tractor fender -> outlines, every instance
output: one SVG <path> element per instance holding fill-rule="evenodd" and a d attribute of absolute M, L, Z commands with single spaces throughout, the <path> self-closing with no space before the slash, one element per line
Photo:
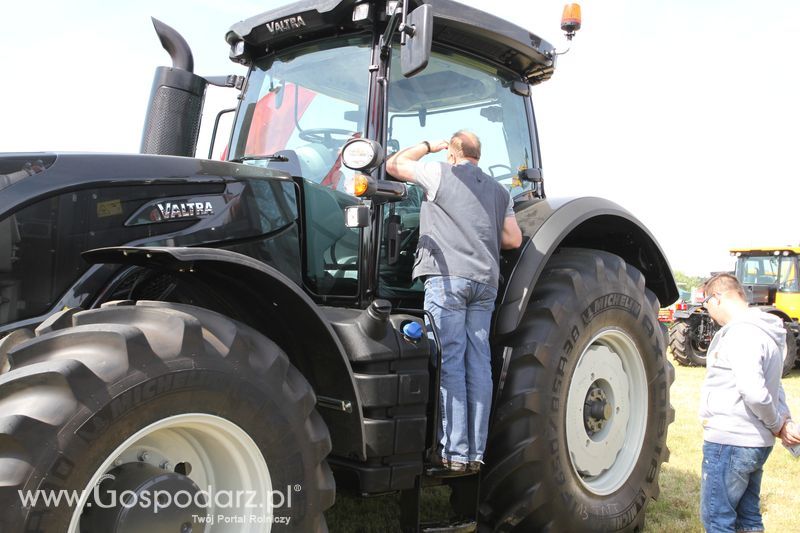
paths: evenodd
<path fill-rule="evenodd" d="M 527 202 L 517 209 L 516 217 L 525 238 L 520 248 L 503 256 L 502 273 L 505 283 L 501 290 L 493 325 L 494 335 L 503 335 L 513 332 L 518 326 L 527 307 L 533 288 L 552 254 L 562 246 L 603 250 L 617 255 L 641 271 L 645 277 L 647 286 L 657 297 L 663 308 L 678 300 L 679 294 L 668 261 L 655 239 L 639 220 L 622 207 L 608 200 L 594 197 L 544 199 Z"/>
<path fill-rule="evenodd" d="M 204 291 L 212 292 L 239 316 L 233 317 L 247 323 L 278 344 L 288 353 L 290 361 L 310 383 L 317 397 L 318 406 L 331 434 L 334 455 L 366 460 L 366 450 L 362 409 L 352 369 L 341 342 L 319 308 L 297 285 L 275 268 L 241 254 L 221 249 L 176 247 L 112 247 L 92 250 L 83 253 L 84 259 L 93 264 L 116 264 L 136 266 L 173 273 L 179 277 L 187 278 Z"/>

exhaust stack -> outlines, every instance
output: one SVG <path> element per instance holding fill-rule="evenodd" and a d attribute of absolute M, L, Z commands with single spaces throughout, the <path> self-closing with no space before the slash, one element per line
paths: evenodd
<path fill-rule="evenodd" d="M 190 47 L 185 40 L 176 30 L 152 17 L 153 25 L 163 47 L 169 53 L 173 63 L 172 67 L 158 67 L 155 73 L 144 128 L 140 152 L 147 154 L 175 155 L 194 157 L 199 131 L 207 80 L 193 73 L 193 58 Z"/>

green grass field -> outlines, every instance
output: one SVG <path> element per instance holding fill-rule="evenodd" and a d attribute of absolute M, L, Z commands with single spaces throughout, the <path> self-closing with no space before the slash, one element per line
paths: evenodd
<path fill-rule="evenodd" d="M 671 402 L 676 411 L 675 422 L 669 427 L 668 444 L 671 455 L 668 463 L 663 466 L 660 479 L 661 496 L 648 507 L 645 532 L 702 531 L 699 516 L 699 498 L 702 444 L 702 431 L 697 415 L 700 388 L 705 374 L 705 369 L 676 366 L 676 378 L 671 390 Z M 800 461 L 794 459 L 778 441 L 767 463 L 762 486 L 762 511 L 767 531 L 780 532 L 800 532 L 797 513 L 800 508 Z M 800 370 L 795 369 L 783 382 L 790 408 L 795 416 L 800 416 Z"/>
<path fill-rule="evenodd" d="M 676 366 L 676 378 L 671 390 L 671 402 L 676 411 L 675 422 L 669 427 L 668 444 L 671 454 L 669 462 L 663 466 L 660 479 L 660 498 L 648 506 L 645 533 L 678 532 L 702 532 L 699 517 L 699 498 L 702 445 L 702 431 L 697 415 L 700 388 L 705 374 L 705 368 L 689 368 Z M 762 489 L 762 506 L 767 532 L 800 532 L 800 523 L 796 515 L 800 509 L 800 460 L 795 459 L 778 443 L 767 462 Z M 337 502 L 334 508 L 326 514 L 331 533 L 379 533 L 399 531 L 397 519 L 399 513 L 397 496 L 393 495 L 362 499 L 337 494 Z M 428 519 L 447 517 L 449 492 L 446 488 L 427 489 L 423 505 L 423 516 Z M 796 418 L 800 418 L 800 370 L 795 370 L 783 380 L 790 407 Z"/>

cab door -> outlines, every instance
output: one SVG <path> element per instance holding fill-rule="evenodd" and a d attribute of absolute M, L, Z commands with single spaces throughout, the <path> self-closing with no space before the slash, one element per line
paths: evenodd
<path fill-rule="evenodd" d="M 386 136 L 387 156 L 399 150 L 423 141 L 449 140 L 455 132 L 465 128 L 477 134 L 482 143 L 481 169 L 507 188 L 513 198 L 530 190 L 530 184 L 521 182 L 517 173 L 523 169 L 540 167 L 528 97 L 514 92 L 513 87 L 521 81 L 515 74 L 493 65 L 482 63 L 475 58 L 448 48 L 434 46 L 432 56 L 426 69 L 412 78 L 404 78 L 400 73 L 398 47 L 394 48 L 388 95 L 388 111 L 386 119 Z M 418 239 L 420 208 L 427 195 L 421 187 L 411 184 L 407 200 L 384 207 L 382 243 L 378 268 L 379 279 L 378 296 L 421 306 L 422 284 L 411 278 Z M 446 151 L 425 156 L 424 161 L 446 161 Z"/>

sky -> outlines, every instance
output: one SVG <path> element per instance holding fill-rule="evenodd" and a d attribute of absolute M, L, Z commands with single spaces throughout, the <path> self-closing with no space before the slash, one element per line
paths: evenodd
<path fill-rule="evenodd" d="M 510 20 L 569 52 L 559 58 L 554 77 L 533 89 L 547 196 L 600 196 L 620 204 L 645 224 L 661 245 L 673 269 L 695 276 L 732 268 L 729 247 L 800 244 L 800 174 L 796 162 L 800 140 L 800 78 L 797 57 L 800 46 L 800 3 L 796 0 L 587 0 L 582 3 L 583 27 L 569 44 L 558 27 L 564 2 L 556 0 L 464 2 Z M 224 35 L 233 23 L 286 3 L 278 1 L 147 0 L 110 2 L 97 0 L 52 1 L 32 0 L 4 5 L 0 35 L 0 152 L 56 150 L 65 151 L 137 152 L 155 66 L 171 64 L 152 29 L 151 15 L 178 29 L 193 49 L 196 73 L 203 75 L 244 74 L 243 68 L 230 62 Z M 213 115 L 236 101 L 234 91 L 210 88 L 199 146 L 207 148 Z"/>

